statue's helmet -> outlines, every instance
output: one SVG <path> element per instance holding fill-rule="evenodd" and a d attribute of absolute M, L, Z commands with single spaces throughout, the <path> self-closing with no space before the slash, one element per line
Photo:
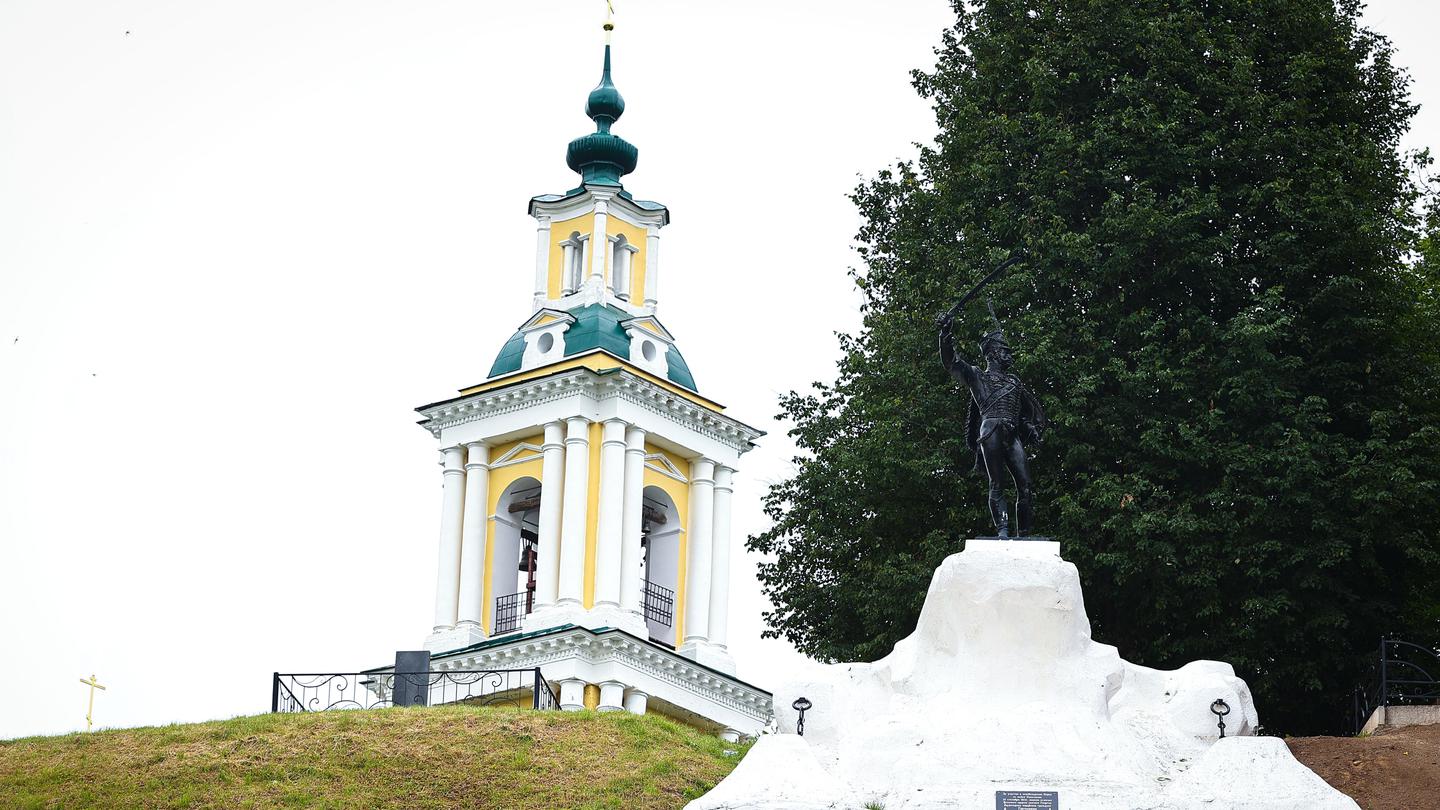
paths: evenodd
<path fill-rule="evenodd" d="M 987 333 L 982 337 L 980 344 L 982 354 L 987 354 L 993 350 L 999 348 L 1003 348 L 1008 351 L 1011 348 L 1005 338 L 1003 330 L 998 329 Z"/>

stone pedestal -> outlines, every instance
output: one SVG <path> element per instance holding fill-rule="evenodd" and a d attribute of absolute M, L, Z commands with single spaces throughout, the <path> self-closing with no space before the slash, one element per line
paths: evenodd
<path fill-rule="evenodd" d="M 1219 808 L 1351 810 L 1357 806 L 1295 760 L 1279 740 L 1252 737 L 1259 722 L 1247 687 L 1226 663 L 1201 661 L 1167 673 L 1123 662 L 1115 648 L 1092 641 L 1076 568 L 1059 557 L 1059 543 L 1043 541 L 970 540 L 965 551 L 946 559 L 934 574 L 915 632 L 879 662 L 817 666 L 805 679 L 782 686 L 775 695 L 780 735 L 763 737 L 731 776 L 688 808 L 695 810 L 747 807 L 774 810 L 881 804 L 889 810 L 929 808 L 996 808 L 996 791 L 1055 792 L 1065 810 L 1106 810 Z M 1208 707 L 1218 698 L 1230 704 L 1226 740 L 1217 744 L 1218 731 Z M 809 699 L 804 737 L 795 736 L 795 698 Z"/>

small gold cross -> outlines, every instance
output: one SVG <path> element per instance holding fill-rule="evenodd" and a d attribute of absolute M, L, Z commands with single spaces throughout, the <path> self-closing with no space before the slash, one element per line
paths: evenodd
<path fill-rule="evenodd" d="M 87 709 L 86 719 L 87 723 L 87 733 L 91 731 L 94 699 L 96 689 L 105 690 L 106 687 L 99 684 L 93 672 L 90 679 L 80 679 L 80 683 L 90 686 L 89 697 L 89 705 Z"/>

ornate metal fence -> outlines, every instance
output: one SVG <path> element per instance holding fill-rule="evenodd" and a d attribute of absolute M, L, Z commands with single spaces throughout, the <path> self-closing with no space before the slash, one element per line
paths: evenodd
<path fill-rule="evenodd" d="M 412 694 L 411 705 L 471 704 L 480 705 L 509 705 L 540 710 L 557 709 L 560 702 L 538 668 L 515 670 L 434 671 L 411 673 L 376 672 L 368 673 L 274 673 L 272 685 L 272 712 L 285 713 L 380 708 L 394 705 L 397 684 L 402 694 Z"/>
<path fill-rule="evenodd" d="M 532 606 L 531 591 L 522 591 L 517 593 L 496 597 L 495 614 L 495 625 L 494 636 L 514 631 L 520 628 L 522 618 L 531 612 Z"/>
<path fill-rule="evenodd" d="M 1353 694 L 1352 719 L 1354 731 L 1359 732 L 1375 709 L 1384 706 L 1419 705 L 1440 702 L 1440 652 L 1420 645 L 1393 639 L 1381 640 L 1375 671 L 1370 685 L 1357 686 Z"/>
<path fill-rule="evenodd" d="M 644 584 L 642 599 L 643 612 L 646 620 L 653 621 L 668 627 L 672 626 L 674 607 L 674 591 L 647 580 Z"/>

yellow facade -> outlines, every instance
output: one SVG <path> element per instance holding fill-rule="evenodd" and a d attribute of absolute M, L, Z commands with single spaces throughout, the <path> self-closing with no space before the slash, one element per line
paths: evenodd
<path fill-rule="evenodd" d="M 552 300 L 560 299 L 563 293 L 565 268 L 563 243 L 577 236 L 590 240 L 593 252 L 594 212 L 588 211 L 575 217 L 551 223 L 547 283 L 547 297 Z M 613 269 L 609 260 L 609 238 L 624 234 L 628 243 L 637 248 L 631 262 L 630 301 L 638 304 L 643 302 L 644 296 L 648 244 L 646 230 L 624 221 L 613 214 L 607 217 L 606 239 L 605 283 L 609 286 Z M 582 280 L 589 275 L 594 256 L 592 252 L 582 272 Z"/>
<path fill-rule="evenodd" d="M 523 460 L 492 468 L 489 483 L 483 589 L 485 608 L 482 620 L 486 633 L 490 632 L 492 621 L 490 609 L 496 597 L 493 591 L 495 524 L 488 516 L 497 514 L 502 496 L 511 485 L 523 478 L 541 479 L 543 459 L 539 452 L 522 456 Z M 603 439 L 603 424 L 594 422 L 589 429 L 590 458 L 589 462 L 588 513 L 584 570 L 583 603 L 586 609 L 594 608 L 596 585 L 598 524 L 600 493 L 600 458 Z M 689 485 L 648 466 L 644 472 L 643 486 L 660 488 L 674 503 L 680 528 L 689 528 Z M 688 543 L 685 530 L 678 535 L 678 562 L 674 619 L 674 645 L 678 648 L 682 642 L 688 554 Z M 492 463 L 524 444 L 543 447 L 543 432 L 525 438 L 496 445 L 490 450 Z M 691 461 L 675 453 L 646 442 L 645 456 L 660 454 L 688 479 Z M 546 493 L 545 497 L 561 497 L 560 493 Z"/>
<path fill-rule="evenodd" d="M 564 254 L 562 243 L 576 234 L 582 237 L 588 237 L 593 233 L 594 217 L 591 211 L 566 220 L 552 222 L 550 230 L 551 238 L 548 265 L 547 297 L 552 300 L 559 299 L 563 292 Z"/>
<path fill-rule="evenodd" d="M 637 305 L 643 303 L 647 253 L 648 247 L 646 230 L 623 221 L 612 215 L 607 218 L 607 229 L 609 237 L 624 235 L 628 243 L 638 249 L 632 258 L 629 296 L 629 301 Z M 606 275 L 606 285 L 612 284 L 611 274 L 614 269 L 607 264 Z"/>

